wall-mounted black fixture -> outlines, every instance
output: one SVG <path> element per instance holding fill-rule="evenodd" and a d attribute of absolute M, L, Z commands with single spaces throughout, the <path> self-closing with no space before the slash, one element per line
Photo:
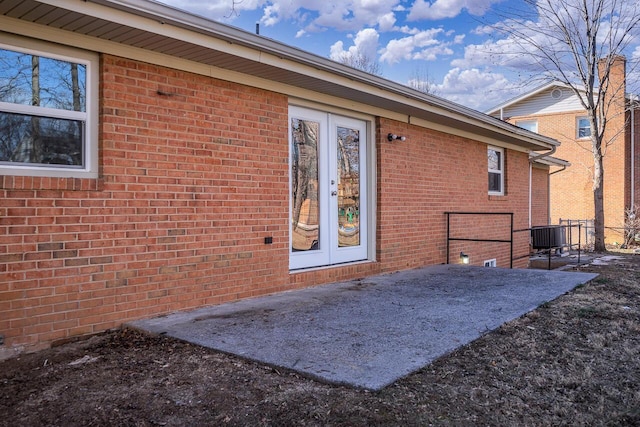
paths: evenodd
<path fill-rule="evenodd" d="M 405 138 L 407 137 L 398 135 L 391 133 L 389 133 L 387 137 L 389 142 L 396 140 L 404 141 L 407 139 Z"/>
<path fill-rule="evenodd" d="M 270 237 L 265 237 L 264 239 L 264 243 L 267 244 L 272 244 L 273 242 L 273 237 L 269 236 Z"/>

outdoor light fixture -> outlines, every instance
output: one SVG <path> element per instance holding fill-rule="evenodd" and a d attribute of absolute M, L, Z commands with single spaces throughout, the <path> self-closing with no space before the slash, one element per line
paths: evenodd
<path fill-rule="evenodd" d="M 396 140 L 405 141 L 406 139 L 406 137 L 390 133 L 388 135 L 388 141 L 391 141 L 389 142 Z"/>
<path fill-rule="evenodd" d="M 460 252 L 460 259 L 462 264 L 469 264 L 470 260 L 468 255 L 463 252 Z"/>

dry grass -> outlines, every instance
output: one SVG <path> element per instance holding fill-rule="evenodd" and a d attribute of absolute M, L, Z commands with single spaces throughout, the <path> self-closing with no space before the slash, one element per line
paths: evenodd
<path fill-rule="evenodd" d="M 146 337 L 130 331 L 117 331 L 72 344 L 0 363 L 0 425 L 14 426 L 61 425 L 196 425 L 359 426 L 382 425 L 640 425 L 640 256 L 626 255 L 612 265 L 583 267 L 583 271 L 600 273 L 598 278 L 479 339 L 379 392 L 370 392 L 319 383 L 292 372 L 282 371 L 170 339 Z"/>

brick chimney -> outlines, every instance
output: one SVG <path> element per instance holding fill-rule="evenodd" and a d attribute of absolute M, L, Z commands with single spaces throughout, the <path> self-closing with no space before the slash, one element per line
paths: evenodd
<path fill-rule="evenodd" d="M 616 110 L 623 109 L 619 111 L 610 111 L 615 115 L 623 113 L 625 104 L 626 82 L 626 58 L 621 55 L 613 55 L 598 60 L 598 73 L 600 88 L 607 90 L 607 99 L 614 100 L 610 107 Z"/>
<path fill-rule="evenodd" d="M 604 159 L 604 205 L 605 241 L 609 244 L 622 241 L 621 235 L 614 231 L 618 227 L 624 223 L 624 217 L 625 207 L 629 199 L 628 184 L 627 145 L 625 140 L 627 135 L 625 110 L 626 104 L 626 60 L 624 56 L 614 55 L 599 60 L 598 67 L 600 88 L 606 91 L 602 113 L 606 114 L 607 126 L 603 141 L 606 146 L 606 155 Z"/>

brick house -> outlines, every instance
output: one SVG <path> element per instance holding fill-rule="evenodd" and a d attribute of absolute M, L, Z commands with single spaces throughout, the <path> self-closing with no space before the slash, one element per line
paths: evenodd
<path fill-rule="evenodd" d="M 546 192 L 531 185 L 549 178 L 546 164 L 530 161 L 530 155 L 549 153 L 558 142 L 464 107 L 259 36 L 151 2 L 128 0 L 101 2 L 5 0 L 0 3 L 0 63 L 13 65 L 0 69 L 0 137 L 0 355 L 4 357 L 112 328 L 131 320 L 314 285 L 445 262 L 448 256 L 446 211 L 500 212 L 505 215 L 452 216 L 449 235 L 490 239 L 508 237 L 510 214 L 515 229 L 527 228 L 532 220 L 532 191 Z M 493 258 L 500 268 L 511 263 L 509 244 L 455 241 L 448 247 L 452 264 L 463 250 L 474 265 Z M 529 241 L 527 232 L 514 234 L 513 266 L 526 267 Z"/>
<path fill-rule="evenodd" d="M 550 222 L 556 225 L 560 219 L 585 220 L 594 220 L 594 209 L 592 185 L 593 157 L 591 153 L 590 126 L 588 118 L 579 100 L 569 87 L 559 82 L 550 82 L 494 108 L 487 113 L 511 123 L 558 140 L 561 144 L 554 155 L 571 162 L 572 167 L 562 173 L 551 175 Z M 638 182 L 640 170 L 640 111 L 636 100 L 626 94 L 625 59 L 619 56 L 613 64 L 610 76 L 610 87 L 620 89 L 611 91 L 616 98 L 609 109 L 608 126 L 605 136 L 608 145 L 605 151 L 604 170 L 605 241 L 609 244 L 623 242 L 622 231 L 625 219 L 625 211 L 640 202 L 640 186 Z"/>

